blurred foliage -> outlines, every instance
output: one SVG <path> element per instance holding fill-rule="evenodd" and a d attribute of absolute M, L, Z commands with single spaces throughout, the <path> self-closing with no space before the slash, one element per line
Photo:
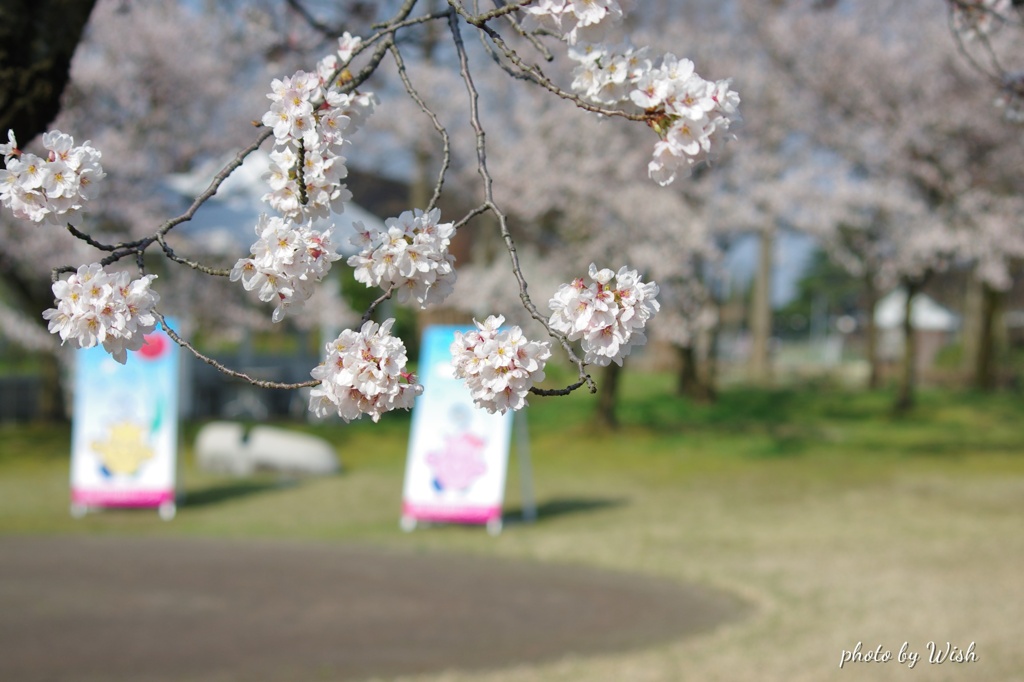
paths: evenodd
<path fill-rule="evenodd" d="M 830 319 L 840 315 L 855 315 L 862 307 L 863 284 L 831 260 L 823 249 L 815 249 L 802 276 L 797 282 L 795 296 L 783 307 L 775 311 L 774 332 L 781 337 L 805 337 L 813 324 L 816 315 L 824 315 Z"/>
<path fill-rule="evenodd" d="M 26 350 L 21 347 L 11 343 L 6 343 L 0 340 L 0 376 L 17 375 L 36 375 L 40 370 L 41 365 L 39 354 Z"/>

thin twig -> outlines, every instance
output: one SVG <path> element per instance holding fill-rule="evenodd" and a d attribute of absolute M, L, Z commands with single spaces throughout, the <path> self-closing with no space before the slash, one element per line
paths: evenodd
<path fill-rule="evenodd" d="M 621 110 L 609 109 L 593 104 L 572 93 L 565 91 L 545 76 L 539 66 L 527 64 L 501 37 L 496 30 L 484 23 L 475 23 L 475 17 L 471 14 L 456 0 L 448 0 L 455 11 L 469 23 L 485 33 L 512 64 L 522 73 L 524 77 L 556 95 L 573 103 L 578 107 L 584 110 L 606 116 L 620 117 L 630 120 L 646 122 L 650 119 L 648 113 L 633 114 Z"/>
<path fill-rule="evenodd" d="M 435 129 L 442 139 L 443 149 L 441 166 L 432 196 L 425 210 L 428 212 L 435 207 L 440 198 L 446 174 L 450 166 L 451 160 L 450 139 L 449 134 L 436 115 L 427 105 L 415 88 L 408 75 L 404 61 L 396 45 L 391 43 L 391 52 L 396 64 L 399 76 L 409 96 L 430 119 Z"/>
<path fill-rule="evenodd" d="M 164 235 L 158 235 L 157 240 L 163 251 L 166 257 L 174 262 L 181 264 L 208 275 L 220 277 L 230 277 L 231 269 L 219 269 L 204 265 L 198 262 L 186 259 L 177 255 L 173 250 L 166 242 Z"/>
<path fill-rule="evenodd" d="M 98 250 L 110 252 L 114 251 L 119 247 L 116 245 L 110 245 L 99 242 L 89 235 L 80 231 L 71 224 L 69 222 L 66 226 L 68 231 L 75 237 L 83 241 L 94 248 Z"/>
<path fill-rule="evenodd" d="M 531 4 L 534 0 L 522 0 L 509 4 L 502 2 L 496 2 L 497 8 L 492 10 L 466 19 L 471 25 L 479 27 L 496 18 L 510 15 L 525 6 Z"/>
<path fill-rule="evenodd" d="M 529 390 L 529 392 L 541 396 L 565 396 L 582 387 L 590 377 L 589 376 L 561 389 L 544 389 L 533 386 Z"/>
<path fill-rule="evenodd" d="M 387 290 L 382 295 L 372 302 L 368 308 L 364 313 L 360 321 L 360 328 L 368 321 L 371 319 L 374 312 L 379 305 L 392 297 L 396 286 L 392 283 Z"/>
<path fill-rule="evenodd" d="M 310 380 L 305 382 L 293 383 L 276 382 L 258 379 L 245 373 L 231 369 L 214 359 L 199 351 L 170 327 L 165 318 L 159 311 L 152 311 L 162 327 L 171 339 L 181 347 L 192 353 L 195 357 L 212 366 L 222 373 L 235 378 L 241 379 L 255 386 L 262 388 L 289 390 L 317 386 L 322 382 L 315 380 Z"/>
<path fill-rule="evenodd" d="M 454 229 L 457 230 L 467 224 L 470 220 L 491 210 L 489 205 L 485 204 L 481 204 L 467 213 L 467 215 L 454 224 Z"/>
<path fill-rule="evenodd" d="M 406 0 L 396 13 L 395 18 L 388 22 L 371 25 L 373 29 L 386 29 L 407 18 L 416 4 L 417 0 Z"/>
<path fill-rule="evenodd" d="M 547 318 L 541 315 L 529 296 L 527 283 L 522 273 L 517 251 L 508 226 L 506 214 L 496 205 L 493 194 L 493 181 L 487 168 L 485 133 L 479 115 L 479 96 L 469 69 L 468 59 L 457 18 L 453 14 L 449 19 L 449 25 L 459 58 L 460 72 L 468 93 L 470 108 L 470 120 L 476 136 L 477 169 L 483 183 L 485 200 L 484 205 L 498 218 L 499 228 L 511 260 L 513 273 L 519 286 L 520 300 L 530 316 L 541 324 L 550 336 L 558 341 L 572 361 L 576 364 L 579 371 L 580 382 L 578 387 L 586 384 L 591 392 L 595 393 L 597 389 L 592 379 L 585 369 L 586 365 L 576 354 L 566 337 L 552 329 Z"/>
<path fill-rule="evenodd" d="M 200 207 L 216 194 L 221 185 L 228 177 L 233 172 L 243 164 L 246 157 L 260 147 L 274 132 L 270 129 L 264 129 L 257 136 L 255 141 L 237 153 L 234 158 L 230 161 L 214 176 L 206 190 L 196 197 L 184 213 L 165 222 L 158 229 L 155 235 L 147 240 L 151 243 L 156 241 L 157 236 L 165 235 L 176 226 L 192 219 Z"/>
<path fill-rule="evenodd" d="M 552 62 L 554 57 L 550 50 L 533 33 L 529 33 L 524 30 L 513 14 L 508 14 L 506 17 L 509 23 L 518 34 L 525 39 L 541 54 L 545 61 Z M 509 6 L 503 0 L 495 0 L 496 7 L 502 7 Z M 534 0 L 529 0 L 529 2 L 522 2 L 517 4 L 514 8 L 518 9 L 532 2 Z"/>

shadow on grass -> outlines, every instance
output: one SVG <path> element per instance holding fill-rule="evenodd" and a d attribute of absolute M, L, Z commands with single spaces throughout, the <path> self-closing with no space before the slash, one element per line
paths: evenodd
<path fill-rule="evenodd" d="M 301 484 L 299 480 L 268 480 L 266 481 L 239 481 L 226 484 L 213 485 L 199 490 L 188 490 L 180 506 L 189 508 L 211 506 L 237 499 L 270 492 L 275 492 L 293 488 Z"/>
<path fill-rule="evenodd" d="M 624 506 L 628 501 L 624 498 L 557 498 L 539 503 L 536 508 L 537 516 L 536 521 L 541 523 L 561 516 L 588 513 Z M 523 519 L 523 509 L 518 507 L 507 509 L 505 516 L 514 520 Z"/>

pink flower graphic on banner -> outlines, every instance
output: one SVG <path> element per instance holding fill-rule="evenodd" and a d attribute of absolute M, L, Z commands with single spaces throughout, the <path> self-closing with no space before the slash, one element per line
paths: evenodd
<path fill-rule="evenodd" d="M 428 453 L 426 460 L 433 473 L 433 484 L 438 491 L 448 490 L 463 491 L 467 489 L 479 478 L 485 474 L 487 468 L 483 456 L 483 452 L 486 442 L 483 438 L 467 433 L 462 433 L 457 435 L 448 437 L 442 449 Z"/>

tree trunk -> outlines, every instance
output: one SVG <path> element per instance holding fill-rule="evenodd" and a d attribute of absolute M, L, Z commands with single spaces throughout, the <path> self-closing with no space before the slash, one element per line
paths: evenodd
<path fill-rule="evenodd" d="M 0 129 L 3 143 L 7 141 L 7 130 L 14 129 L 20 147 L 24 146 L 45 130 L 59 112 L 61 95 L 69 78 L 69 65 L 96 0 L 4 0 L 0 5 Z"/>
<path fill-rule="evenodd" d="M 917 281 L 904 280 L 906 299 L 904 307 L 904 318 L 902 323 L 904 343 L 903 354 L 899 387 L 893 410 L 898 413 L 904 413 L 910 410 L 914 405 L 915 400 L 916 370 L 916 337 L 914 330 L 912 316 L 912 307 L 914 299 L 923 285 Z"/>
<path fill-rule="evenodd" d="M 978 356 L 981 335 L 983 296 L 983 283 L 972 275 L 967 278 L 965 289 L 964 308 L 961 330 L 961 347 L 962 353 L 960 367 L 964 375 L 966 386 L 976 386 Z"/>
<path fill-rule="evenodd" d="M 14 130 L 19 147 L 24 147 L 48 127 L 60 111 L 61 97 L 69 78 L 70 63 L 96 0 L 3 0 L 0 4 L 0 139 L 6 143 L 8 130 Z M 38 407 L 39 418 L 48 421 L 64 421 L 66 417 L 59 359 L 53 354 L 41 354 L 41 388 Z M 0 254 L 0 275 L 18 298 L 25 311 L 37 316 L 46 306 L 35 305 L 40 299 L 51 303 L 49 282 L 37 282 L 23 278 L 15 264 Z"/>
<path fill-rule="evenodd" d="M 619 382 L 622 371 L 622 367 L 613 362 L 602 370 L 602 375 L 599 386 L 597 410 L 595 417 L 598 425 L 606 428 L 615 429 L 619 426 L 616 414 L 616 410 Z"/>
<path fill-rule="evenodd" d="M 881 383 L 881 369 L 878 354 L 878 334 L 875 322 L 875 311 L 879 298 L 879 293 L 874 281 L 873 273 L 867 273 L 864 277 L 865 308 L 867 312 L 865 331 L 866 354 L 869 368 L 868 388 L 873 390 L 878 389 Z"/>
<path fill-rule="evenodd" d="M 686 346 L 676 346 L 680 362 L 676 394 L 700 402 L 710 402 L 714 397 L 712 388 L 701 375 L 695 346 L 693 344 Z"/>
<path fill-rule="evenodd" d="M 749 370 L 750 380 L 755 383 L 768 383 L 771 378 L 770 355 L 771 325 L 772 320 L 771 297 L 774 241 L 774 229 L 766 229 L 761 234 L 758 267 L 754 281 L 750 314 L 751 348 Z"/>
<path fill-rule="evenodd" d="M 40 357 L 40 391 L 37 404 L 39 420 L 52 423 L 66 421 L 67 417 L 63 386 L 61 379 L 61 362 L 55 353 L 41 353 Z"/>
<path fill-rule="evenodd" d="M 714 402 L 717 398 L 717 383 L 719 363 L 718 349 L 719 335 L 720 327 L 716 324 L 713 330 L 708 333 L 707 348 L 707 352 L 704 365 L 704 382 L 708 390 L 708 402 Z"/>
<path fill-rule="evenodd" d="M 990 391 L 996 388 L 997 383 L 996 342 L 996 323 L 1002 297 L 1002 293 L 985 284 L 981 284 L 981 297 L 978 323 L 977 328 L 977 340 L 975 344 L 972 373 L 972 384 L 974 388 L 984 391 Z"/>

